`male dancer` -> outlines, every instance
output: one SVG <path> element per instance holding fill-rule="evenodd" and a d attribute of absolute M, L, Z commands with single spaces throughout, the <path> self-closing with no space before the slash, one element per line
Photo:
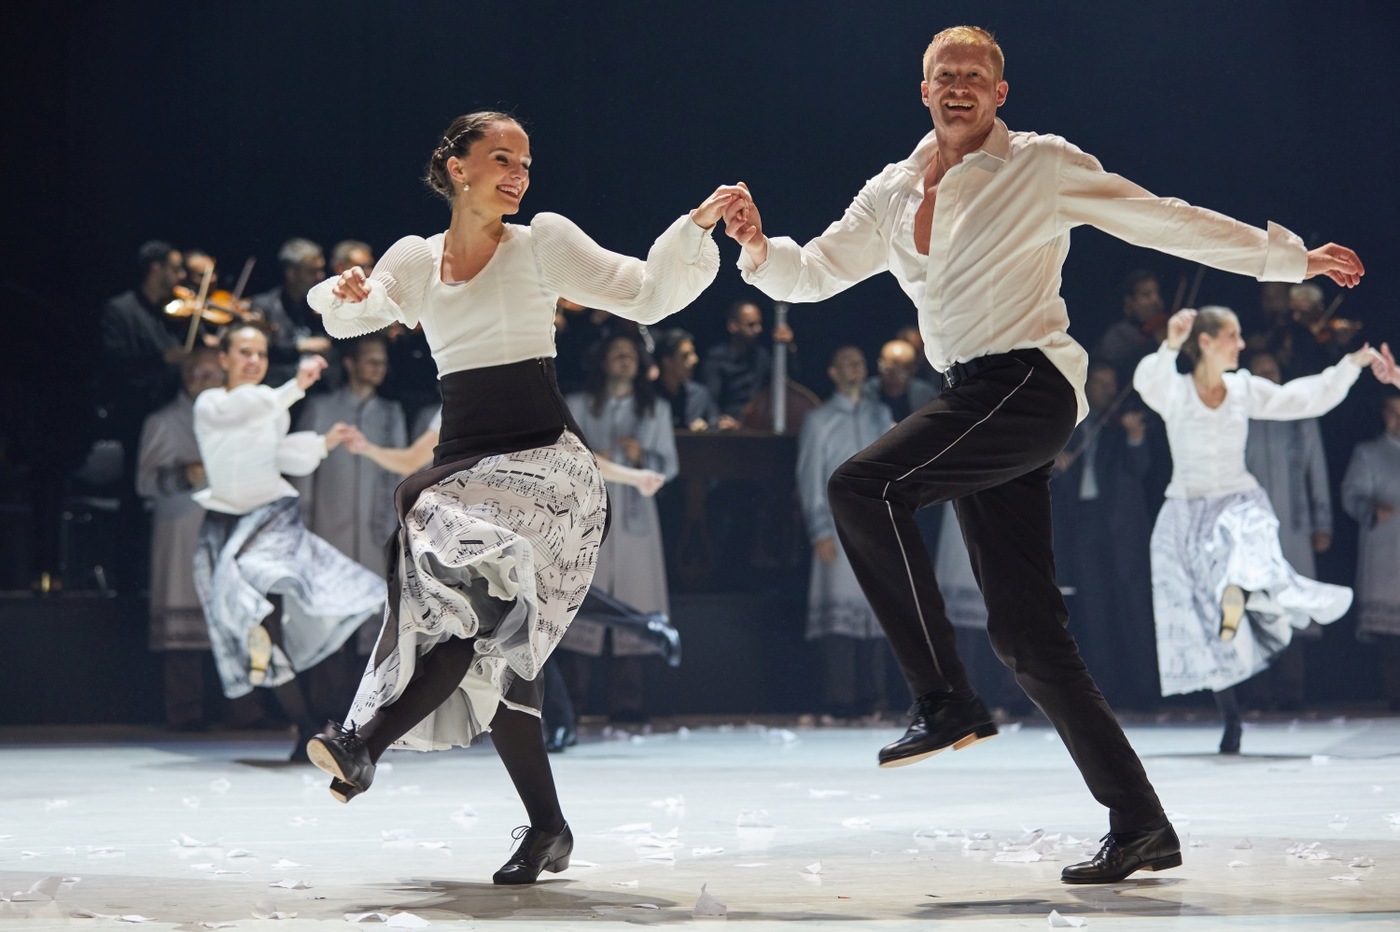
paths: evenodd
<path fill-rule="evenodd" d="M 1068 334 L 1067 310 L 1058 290 L 1071 227 L 1088 223 L 1125 240 L 1261 280 L 1297 281 L 1321 273 L 1350 288 L 1365 271 L 1352 251 L 1331 243 L 1307 253 L 1298 237 L 1272 223 L 1266 232 L 1173 199 L 1157 198 L 1058 137 L 1010 132 L 995 114 L 1007 97 L 1002 50 L 984 29 L 962 26 L 940 32 L 925 51 L 922 96 L 935 126 L 906 160 L 890 165 L 866 184 L 840 220 L 803 247 L 787 237 L 767 238 L 751 196 L 734 199 L 726 209 L 726 232 L 744 247 L 740 262 L 746 280 L 778 301 L 817 302 L 883 270 L 892 272 L 916 306 L 929 360 L 944 373 L 947 390 L 839 468 L 830 481 L 830 502 L 842 543 L 887 634 L 916 700 L 907 732 L 879 753 L 880 766 L 898 766 L 993 736 L 997 728 L 968 684 L 913 512 L 920 507 L 953 499 L 987 608 L 992 645 L 1022 687 L 1055 726 L 1095 798 L 1110 809 L 1110 830 L 1094 859 L 1064 868 L 1066 883 L 1115 883 L 1139 869 L 1160 870 L 1181 864 L 1180 844 L 1141 765 L 1080 657 L 1053 574 L 1049 480 L 1052 462 L 1085 412 L 1086 353 Z"/>

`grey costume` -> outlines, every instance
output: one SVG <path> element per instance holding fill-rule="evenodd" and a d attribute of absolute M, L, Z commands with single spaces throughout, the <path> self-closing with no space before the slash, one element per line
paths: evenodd
<path fill-rule="evenodd" d="M 1400 510 L 1400 442 L 1387 434 L 1356 446 L 1341 486 L 1342 506 L 1360 525 L 1358 569 L 1356 584 L 1360 636 L 1381 635 L 1400 637 L 1400 514 L 1393 514 L 1384 520 L 1377 520 L 1376 506 L 1379 502 Z"/>
<path fill-rule="evenodd" d="M 1316 532 L 1332 533 L 1333 524 L 1327 465 L 1317 419 L 1293 421 L 1249 421 L 1245 466 L 1266 491 L 1279 522 L 1279 540 L 1285 559 L 1303 576 L 1314 577 L 1317 571 L 1311 535 Z"/>
<path fill-rule="evenodd" d="M 294 482 L 302 496 L 303 513 L 310 530 L 365 567 L 384 577 L 386 540 L 397 530 L 398 522 L 392 503 L 399 477 L 341 446 L 330 452 L 315 472 Z M 401 448 L 409 443 L 402 406 L 374 394 L 361 400 L 347 387 L 332 393 L 308 398 L 299 416 L 296 429 L 324 434 L 338 421 L 358 427 L 370 442 L 386 448 Z"/>
<path fill-rule="evenodd" d="M 187 481 L 186 466 L 202 461 L 194 432 L 193 400 L 183 392 L 146 419 L 141 435 L 137 463 L 136 492 L 151 503 L 153 510 L 151 563 L 149 649 L 156 651 L 179 650 L 210 650 L 208 630 L 194 583 L 192 562 L 205 512 L 190 496 L 198 488 Z"/>
<path fill-rule="evenodd" d="M 834 635 L 867 639 L 885 636 L 858 582 L 837 536 L 827 497 L 827 483 L 837 467 L 875 441 L 892 426 L 893 418 L 885 405 L 865 399 L 856 402 L 838 392 L 804 418 L 798 442 L 797 479 L 808 536 L 813 543 L 826 537 L 836 541 L 836 560 L 829 565 L 813 555 L 809 587 L 806 635 L 808 640 Z"/>
<path fill-rule="evenodd" d="M 655 500 L 644 496 L 631 486 L 607 485 L 612 514 L 609 534 L 600 547 L 592 584 L 622 602 L 642 612 L 670 612 L 660 520 Z M 660 472 L 670 481 L 679 471 L 670 404 L 658 397 L 650 414 L 637 416 L 633 397 L 608 398 L 595 415 L 591 395 L 580 392 L 567 395 L 567 404 L 592 449 L 617 463 L 628 463 L 619 441 L 624 438 L 637 438 L 643 451 L 641 467 Z M 561 648 L 597 657 L 603 650 L 605 625 L 577 616 L 561 641 Z M 613 631 L 613 651 L 618 657 L 654 653 L 657 649 L 627 632 Z"/>

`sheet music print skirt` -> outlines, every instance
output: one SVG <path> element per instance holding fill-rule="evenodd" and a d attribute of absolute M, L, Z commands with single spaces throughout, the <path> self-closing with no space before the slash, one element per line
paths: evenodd
<path fill-rule="evenodd" d="M 1293 629 L 1305 629 L 1312 620 L 1325 625 L 1343 616 L 1352 602 L 1351 589 L 1302 577 L 1284 559 L 1278 537 L 1278 521 L 1262 488 L 1242 492 L 1202 498 L 1167 498 L 1159 515 L 1151 539 L 1152 582 L 1161 694 L 1167 696 L 1209 689 L 1218 691 L 1241 682 L 1264 669 L 1272 658 L 1290 643 Z M 1250 593 L 1246 618 L 1231 641 L 1219 638 L 1222 595 L 1231 583 Z"/>
<path fill-rule="evenodd" d="M 273 609 L 267 593 L 283 595 L 282 645 L 274 649 L 264 686 L 273 687 L 291 681 L 295 673 L 309 669 L 341 647 L 363 622 L 380 612 L 385 598 L 384 581 L 309 531 L 300 517 L 300 500 L 289 495 L 240 516 L 213 511 L 205 512 L 194 560 L 194 576 L 225 696 L 236 698 L 250 693 L 248 635 Z"/>
<path fill-rule="evenodd" d="M 474 638 L 476 653 L 467 675 L 455 694 L 392 746 L 427 751 L 467 745 L 488 728 L 499 703 L 538 715 L 542 693 L 541 666 L 560 640 L 584 598 L 592 578 L 606 519 L 606 493 L 592 453 L 574 433 L 566 429 L 553 445 L 461 461 L 433 471 L 446 474 L 406 503 L 390 566 L 390 593 L 384 626 L 347 719 L 366 723 L 380 706 L 396 701 L 411 680 L 419 657 L 448 637 Z"/>

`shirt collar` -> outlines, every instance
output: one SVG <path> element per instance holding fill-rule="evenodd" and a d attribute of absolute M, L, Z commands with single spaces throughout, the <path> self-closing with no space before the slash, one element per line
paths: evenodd
<path fill-rule="evenodd" d="M 1007 160 L 1010 154 L 1009 131 L 1003 121 L 997 118 L 982 147 L 967 156 L 964 161 L 984 159 L 992 159 L 995 163 L 994 170 Z M 932 160 L 936 147 L 936 130 L 931 130 L 918 144 L 913 152 L 902 164 L 907 171 L 921 176 Z"/>

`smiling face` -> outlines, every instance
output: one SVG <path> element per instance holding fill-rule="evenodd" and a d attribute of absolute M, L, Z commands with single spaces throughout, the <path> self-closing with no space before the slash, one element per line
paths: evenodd
<path fill-rule="evenodd" d="M 998 75 L 989 46 L 961 43 L 945 42 L 934 47 L 921 88 L 924 102 L 931 115 L 941 143 L 957 146 L 979 143 L 990 131 L 995 121 L 996 111 L 1006 100 L 1009 85 Z"/>
<path fill-rule="evenodd" d="M 1203 331 L 1197 336 L 1201 360 L 1219 371 L 1230 371 L 1238 368 L 1240 352 L 1245 348 L 1238 319 L 1232 313 L 1223 317 L 1215 334 Z"/>
<path fill-rule="evenodd" d="M 221 367 L 227 375 L 227 388 L 231 390 L 242 385 L 261 383 L 268 369 L 268 340 L 262 332 L 252 327 L 244 327 L 226 335 L 228 349 L 220 353 L 219 360 Z"/>
<path fill-rule="evenodd" d="M 519 212 L 521 201 L 529 185 L 530 152 L 528 135 L 515 122 L 497 121 L 493 122 L 481 138 L 472 143 L 465 157 L 450 156 L 447 161 L 448 172 L 458 189 L 455 205 L 484 216 L 512 215 Z"/>

